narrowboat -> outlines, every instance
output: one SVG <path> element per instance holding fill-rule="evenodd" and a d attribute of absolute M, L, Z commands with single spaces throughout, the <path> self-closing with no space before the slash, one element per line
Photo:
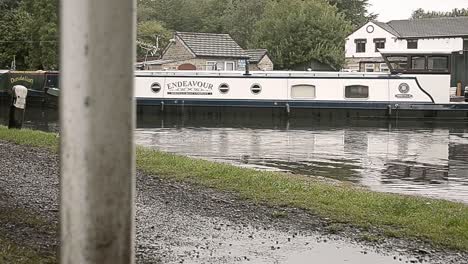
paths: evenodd
<path fill-rule="evenodd" d="M 59 72 L 49 71 L 11 71 L 5 70 L 0 72 L 0 97 L 7 98 L 10 96 L 8 92 L 14 85 L 24 85 L 28 90 L 27 105 L 48 105 L 53 106 L 57 105 L 59 90 Z"/>
<path fill-rule="evenodd" d="M 284 71 L 260 72 L 183 71 L 136 71 L 135 97 L 140 111 L 147 106 L 156 107 L 160 112 L 193 113 L 202 111 L 229 113 L 240 111 L 248 112 L 252 115 L 262 112 L 270 112 L 292 116 L 322 116 L 340 113 L 345 117 L 410 117 L 455 118 L 468 119 L 468 106 L 464 96 L 465 90 L 460 87 L 455 91 L 451 88 L 452 76 L 451 52 L 437 51 L 415 51 L 411 53 L 386 50 L 381 53 L 389 68 L 390 73 L 324 72 L 288 72 Z"/>

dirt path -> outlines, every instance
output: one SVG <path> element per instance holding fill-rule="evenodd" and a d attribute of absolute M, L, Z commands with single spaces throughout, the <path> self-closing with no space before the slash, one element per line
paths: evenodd
<path fill-rule="evenodd" d="M 337 263 L 420 263 L 467 263 L 468 254 L 464 253 L 430 249 L 429 245 L 416 241 L 406 241 L 395 239 L 381 239 L 378 230 L 360 230 L 330 222 L 294 208 L 273 208 L 241 200 L 235 194 L 223 193 L 200 187 L 163 180 L 157 177 L 137 173 L 137 230 L 137 263 L 320 263 L 332 264 Z M 0 215 L 7 213 L 12 217 L 0 217 L 0 234 L 19 245 L 33 249 L 45 255 L 53 255 L 57 250 L 58 193 L 59 189 L 58 157 L 45 150 L 15 145 L 0 141 Z M 16 215 L 10 212 L 21 212 Z"/>

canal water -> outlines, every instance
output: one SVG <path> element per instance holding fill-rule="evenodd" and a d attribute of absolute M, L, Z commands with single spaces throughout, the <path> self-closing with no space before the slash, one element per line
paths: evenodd
<path fill-rule="evenodd" d="M 193 157 L 229 163 L 245 167 L 268 170 L 278 170 L 298 174 L 323 177 L 360 184 L 376 191 L 426 196 L 468 203 L 468 124 L 460 122 L 443 123 L 410 121 L 362 120 L 279 120 L 275 118 L 221 118 L 215 115 L 209 115 L 196 118 L 189 118 L 185 116 L 169 117 L 160 117 L 148 114 L 139 114 L 135 136 L 137 144 L 161 150 Z M 26 126 L 36 129 L 51 131 L 58 131 L 58 113 L 52 110 L 44 111 L 30 108 L 26 118 Z M 0 107 L 0 122 L 5 123 L 6 109 Z"/>

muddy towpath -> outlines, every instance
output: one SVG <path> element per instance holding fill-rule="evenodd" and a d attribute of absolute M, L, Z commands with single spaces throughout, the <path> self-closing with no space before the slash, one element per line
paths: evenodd
<path fill-rule="evenodd" d="M 217 191 L 190 184 L 161 179 L 156 175 L 147 175 L 137 172 L 136 222 L 136 247 L 137 263 L 325 263 L 329 264 L 340 263 L 372 264 L 401 263 L 468 263 L 468 253 L 434 248 L 422 241 L 384 238 L 379 230 L 373 228 L 359 229 L 320 218 L 302 210 L 294 208 L 272 207 L 240 199 L 236 194 Z M 59 159 L 57 155 L 45 149 L 17 145 L 0 140 L 0 262 L 2 262 L 2 242 L 14 245 L 21 251 L 31 253 L 45 263 L 57 262 L 58 243 L 59 189 Z M 26 259 L 15 263 L 32 263 Z"/>

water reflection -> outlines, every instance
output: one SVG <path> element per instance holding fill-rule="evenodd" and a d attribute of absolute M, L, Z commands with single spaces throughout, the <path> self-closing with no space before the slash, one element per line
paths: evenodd
<path fill-rule="evenodd" d="M 325 177 L 348 181 L 368 186 L 371 190 L 421 195 L 460 201 L 468 203 L 468 124 L 403 121 L 389 122 L 382 120 L 282 120 L 277 118 L 257 119 L 252 117 L 238 118 L 221 118 L 215 115 L 208 115 L 201 118 L 173 117 L 159 117 L 152 114 L 138 115 L 138 128 L 135 134 L 137 144 L 154 147 L 166 151 L 212 160 L 227 162 L 238 165 L 262 169 L 287 171 L 291 173 Z M 58 115 L 56 111 L 48 110 L 28 109 L 25 126 L 30 128 L 51 131 L 58 131 Z M 5 124 L 8 110 L 0 106 L 0 122 Z"/>
<path fill-rule="evenodd" d="M 201 122 L 180 124 L 174 120 L 165 120 L 165 126 L 154 127 L 144 122 L 139 124 L 144 127 L 136 130 L 136 139 L 139 144 L 155 147 L 162 150 L 211 160 L 222 161 L 249 167 L 287 171 L 292 173 L 326 177 L 353 182 L 367 186 L 372 190 L 422 195 L 459 201 L 468 203 L 468 125 L 458 123 L 445 124 L 405 122 L 355 121 L 360 124 L 348 123 L 311 123 L 303 122 L 283 125 L 261 120 L 254 126 L 244 126 L 238 123 L 219 125 Z"/>

